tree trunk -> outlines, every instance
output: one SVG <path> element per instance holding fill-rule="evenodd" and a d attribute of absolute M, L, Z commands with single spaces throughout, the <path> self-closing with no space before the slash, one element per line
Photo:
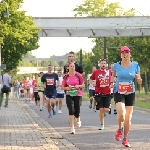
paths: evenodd
<path fill-rule="evenodd" d="M 149 93 L 148 92 L 148 88 L 147 77 L 147 72 L 145 70 L 145 94 Z"/>

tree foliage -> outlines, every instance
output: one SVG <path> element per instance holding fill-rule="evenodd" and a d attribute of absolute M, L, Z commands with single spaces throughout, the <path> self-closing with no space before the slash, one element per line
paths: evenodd
<path fill-rule="evenodd" d="M 8 5 L 9 5 L 9 11 L 11 15 L 9 18 L 4 18 L 3 14 L 5 11 L 5 6 L 4 4 L 0 4 L 0 13 L 1 11 L 0 18 L 0 34 L 1 40 L 0 40 L 2 47 L 2 63 L 6 64 L 7 65 L 7 69 L 11 70 L 16 68 L 18 65 L 20 61 L 25 54 L 30 51 L 38 48 L 38 39 L 39 41 L 38 32 L 38 28 L 33 21 L 32 17 L 28 16 L 25 15 L 25 11 L 20 11 L 21 3 L 23 3 L 23 0 L 11 0 L 7 1 Z"/>
<path fill-rule="evenodd" d="M 74 13 L 75 11 L 75 16 L 80 16 L 97 17 L 102 17 L 102 16 L 104 17 L 115 16 L 134 15 L 134 11 L 133 9 L 126 11 L 121 7 L 119 2 L 110 3 L 109 4 L 107 0 L 85 0 L 82 4 L 73 9 Z"/>
<path fill-rule="evenodd" d="M 138 62 L 141 68 L 142 76 L 145 77 L 144 83 L 147 84 L 147 73 L 150 69 L 149 65 L 150 61 L 150 37 L 140 37 L 136 38 L 130 37 L 109 37 L 111 38 L 107 38 L 107 58 L 109 63 L 112 62 L 118 61 L 122 58 L 120 58 L 120 53 L 119 53 L 121 46 L 122 46 L 126 45 L 130 47 L 132 52 L 132 60 Z M 119 16 L 134 16 L 135 13 L 133 9 L 125 11 L 120 5 L 118 2 L 112 3 L 108 3 L 107 0 L 85 0 L 81 5 L 75 6 L 77 7 L 72 10 L 75 12 L 75 16 L 92 17 L 100 17 Z M 92 54 L 86 63 L 84 63 L 85 59 L 83 55 L 83 65 L 86 69 L 87 68 L 91 66 L 97 65 L 97 61 L 102 58 L 103 58 L 103 48 L 104 50 L 103 43 L 103 38 L 96 38 L 96 39 L 92 41 L 96 43 L 96 44 L 92 49 Z M 85 52 L 84 55 L 86 55 Z"/>

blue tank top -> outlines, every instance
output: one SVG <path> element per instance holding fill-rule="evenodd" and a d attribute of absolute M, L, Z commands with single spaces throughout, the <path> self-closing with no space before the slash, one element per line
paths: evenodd
<path fill-rule="evenodd" d="M 135 75 L 140 72 L 140 68 L 138 64 L 139 63 L 133 62 L 132 62 L 130 66 L 127 68 L 122 67 L 120 63 L 121 62 L 118 62 L 114 64 L 113 70 L 116 74 L 116 82 L 114 86 L 114 93 L 115 93 L 119 92 L 118 93 L 127 95 L 135 92 L 135 87 L 134 83 Z"/>

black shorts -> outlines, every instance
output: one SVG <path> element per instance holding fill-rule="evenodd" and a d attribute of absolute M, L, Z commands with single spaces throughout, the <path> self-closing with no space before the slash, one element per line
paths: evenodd
<path fill-rule="evenodd" d="M 34 92 L 35 101 L 39 101 L 40 99 L 39 94 L 38 96 L 38 92 Z"/>
<path fill-rule="evenodd" d="M 111 93 L 111 100 L 114 96 L 114 93 Z"/>
<path fill-rule="evenodd" d="M 64 93 L 57 93 L 56 98 L 64 98 Z"/>
<path fill-rule="evenodd" d="M 29 92 L 29 89 L 24 89 L 28 92 Z"/>
<path fill-rule="evenodd" d="M 66 95 L 66 101 L 69 112 L 69 115 L 74 115 L 77 119 L 80 115 L 80 96 L 72 96 Z"/>
<path fill-rule="evenodd" d="M 133 106 L 135 102 L 135 93 L 132 93 L 128 95 L 126 95 L 118 93 L 114 93 L 114 99 L 115 103 L 121 102 L 126 104 L 124 105 L 127 106 Z"/>
<path fill-rule="evenodd" d="M 95 95 L 95 90 L 93 90 L 89 89 L 89 97 L 94 97 Z"/>
<path fill-rule="evenodd" d="M 99 108 L 109 108 L 111 99 L 111 95 L 95 95 L 95 100 L 97 104 L 96 105 L 96 110 L 99 110 Z"/>

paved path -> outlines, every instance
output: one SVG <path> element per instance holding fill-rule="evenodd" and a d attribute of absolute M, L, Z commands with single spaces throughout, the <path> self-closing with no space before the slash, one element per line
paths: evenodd
<path fill-rule="evenodd" d="M 105 130 L 101 131 L 97 130 L 99 126 L 98 112 L 94 112 L 88 108 L 88 102 L 84 101 L 81 110 L 81 114 L 82 128 L 76 128 L 76 134 L 71 136 L 70 132 L 70 128 L 68 122 L 68 111 L 64 100 L 63 105 L 63 114 L 58 114 L 49 119 L 47 116 L 47 109 L 41 112 L 35 109 L 35 105 L 30 103 L 23 100 L 15 101 L 17 100 L 9 100 L 9 108 L 2 107 L 0 111 L 0 150 L 12 149 L 17 150 L 23 150 L 27 149 L 38 150 L 74 150 L 126 150 L 150 150 L 150 114 L 143 111 L 135 110 L 133 116 L 131 129 L 129 137 L 131 144 L 131 148 L 124 148 L 121 143 L 114 140 L 114 134 L 117 128 L 116 121 L 116 116 L 112 114 L 107 116 L 105 120 Z"/>
<path fill-rule="evenodd" d="M 17 150 L 48 150 L 53 149 L 58 150 L 58 147 L 56 147 L 55 143 L 43 133 L 40 127 L 32 118 L 25 109 L 23 105 L 15 100 L 11 100 L 10 99 L 8 108 L 6 108 L 2 107 L 0 111 L 0 150 L 12 150 L 10 149 Z M 42 122 L 49 127 L 49 124 L 45 124 L 48 122 Z"/>

